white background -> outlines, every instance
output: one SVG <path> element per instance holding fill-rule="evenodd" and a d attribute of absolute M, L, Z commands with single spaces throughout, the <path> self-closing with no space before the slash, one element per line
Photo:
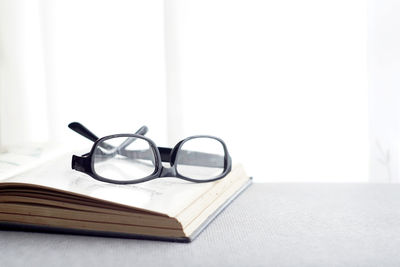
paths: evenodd
<path fill-rule="evenodd" d="M 175 139 L 198 133 L 212 133 L 224 137 L 231 149 L 233 158 L 245 163 L 246 168 L 257 179 L 268 181 L 331 181 L 335 182 L 368 181 L 368 117 L 366 40 L 367 36 L 367 7 L 365 1 L 305 1 L 286 0 L 282 1 L 172 1 L 176 4 L 177 62 L 176 84 L 181 93 L 182 131 Z"/>
<path fill-rule="evenodd" d="M 243 162 L 247 171 L 257 181 L 312 181 L 325 182 L 396 181 L 398 174 L 398 97 L 398 38 L 399 20 L 396 15 L 400 7 L 394 0 L 282 1 L 207 0 L 101 1 L 0 0 L 0 51 L 0 117 L 1 143 L 4 149 L 19 143 L 82 140 L 79 136 L 67 130 L 66 124 L 73 120 L 81 121 L 100 136 L 113 133 L 132 132 L 145 123 L 150 127 L 149 136 L 160 146 L 173 145 L 181 138 L 194 134 L 211 134 L 225 139 L 234 161 Z"/>

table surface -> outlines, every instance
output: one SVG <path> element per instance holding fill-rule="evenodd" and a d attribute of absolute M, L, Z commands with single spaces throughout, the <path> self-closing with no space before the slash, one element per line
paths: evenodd
<path fill-rule="evenodd" d="M 237 199 L 209 225 L 199 237 L 191 243 L 175 243 L 141 240 L 24 232 L 0 231 L 0 266 L 41 266 L 45 265 L 60 266 L 252 266 L 400 266 L 400 184 L 309 184 L 254 184 Z"/>

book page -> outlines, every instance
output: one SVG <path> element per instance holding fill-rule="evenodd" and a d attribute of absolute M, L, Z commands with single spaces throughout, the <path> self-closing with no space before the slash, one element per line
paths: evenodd
<path fill-rule="evenodd" d="M 83 173 L 71 169 L 71 161 L 72 155 L 68 154 L 47 163 L 33 170 L 6 179 L 0 180 L 0 183 L 25 183 L 49 187 L 84 195 L 125 205 L 160 213 L 173 217 L 195 200 L 215 185 L 219 181 L 207 183 L 194 183 L 175 178 L 159 178 L 143 183 L 128 185 L 120 185 L 107 183 L 99 181 Z"/>
<path fill-rule="evenodd" d="M 21 146 L 16 146 L 6 149 L 8 150 L 0 154 L 0 180 L 15 176 L 16 175 L 22 173 L 39 166 L 47 162 L 52 159 L 59 157 L 68 152 L 72 154 L 72 149 L 66 145 L 58 144 L 30 144 L 26 145 Z"/>

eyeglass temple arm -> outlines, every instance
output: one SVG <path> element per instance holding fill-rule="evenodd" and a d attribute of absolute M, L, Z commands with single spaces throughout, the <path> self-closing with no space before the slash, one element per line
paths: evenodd
<path fill-rule="evenodd" d="M 133 137 L 129 137 L 131 138 L 128 138 L 122 143 L 118 146 L 116 150 L 123 149 L 124 149 L 137 139 L 138 138 Z M 147 126 L 142 126 L 142 127 L 138 129 L 139 130 L 135 132 L 135 134 L 140 135 L 144 135 L 146 134 L 148 130 Z"/>
<path fill-rule="evenodd" d="M 221 166 L 221 162 L 224 163 L 224 156 L 209 153 L 193 151 L 183 150 L 179 150 L 180 156 L 179 162 L 180 164 L 196 166 L 211 167 L 225 167 Z M 171 157 L 175 157 L 172 154 L 171 156 L 172 148 L 158 147 L 160 154 L 162 162 L 171 162 Z"/>
<path fill-rule="evenodd" d="M 224 156 L 209 153 L 201 152 L 194 151 L 180 150 L 180 155 L 179 164 L 195 166 L 210 167 L 224 167 L 221 163 L 225 163 Z M 149 149 L 145 150 L 119 150 L 120 155 L 126 156 L 127 158 L 134 159 L 153 160 L 153 153 Z M 157 147 L 160 153 L 162 163 L 163 162 L 171 162 L 171 158 L 177 156 L 171 154 L 173 148 L 161 147 Z M 174 158 L 172 164 L 175 160 Z"/>
<path fill-rule="evenodd" d="M 79 134 L 94 142 L 98 140 L 99 139 L 94 133 L 89 130 L 84 126 L 81 124 L 77 122 L 73 122 L 69 124 L 68 127 Z"/>
<path fill-rule="evenodd" d="M 78 122 L 72 122 L 67 126 L 71 129 L 81 135 L 94 142 L 98 140 L 99 138 L 92 132 L 80 123 Z M 102 142 L 101 146 L 107 149 L 113 149 L 117 150 L 119 149 L 123 149 L 133 142 L 133 141 L 137 139 L 133 137 L 127 139 L 121 144 L 117 147 L 116 148 L 112 146 Z M 145 135 L 146 134 L 148 130 L 147 126 L 143 126 L 137 130 L 135 134 L 141 135 Z"/>

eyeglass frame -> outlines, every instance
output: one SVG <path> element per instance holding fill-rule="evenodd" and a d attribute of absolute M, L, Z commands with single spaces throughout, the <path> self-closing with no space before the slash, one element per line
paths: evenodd
<path fill-rule="evenodd" d="M 215 181 L 223 178 L 232 170 L 232 161 L 225 143 L 223 140 L 217 137 L 208 135 L 196 135 L 188 137 L 178 142 L 173 148 L 163 147 L 159 147 L 149 138 L 143 135 L 148 131 L 146 126 L 141 127 L 135 134 L 114 134 L 98 138 L 81 124 L 75 122 L 67 125 L 73 130 L 93 141 L 94 143 L 89 153 L 86 153 L 81 156 L 73 155 L 71 165 L 72 169 L 82 172 L 97 180 L 104 182 L 116 184 L 135 184 L 144 182 L 159 178 L 168 177 L 173 177 L 196 183 L 203 183 Z M 118 137 L 138 138 L 147 141 L 153 151 L 154 159 L 154 165 L 155 169 L 152 174 L 143 178 L 131 180 L 114 180 L 103 177 L 97 174 L 94 168 L 94 161 L 93 157 L 96 149 L 102 141 Z M 178 164 L 176 164 L 180 149 L 186 142 L 197 138 L 208 138 L 216 140 L 220 142 L 224 151 L 224 171 L 219 175 L 213 178 L 203 180 L 195 179 L 181 175 L 177 169 Z M 169 162 L 171 167 L 164 167 L 161 162 Z M 83 129 L 77 129 L 77 127 L 83 127 Z M 94 139 L 98 139 L 95 142 Z"/>

